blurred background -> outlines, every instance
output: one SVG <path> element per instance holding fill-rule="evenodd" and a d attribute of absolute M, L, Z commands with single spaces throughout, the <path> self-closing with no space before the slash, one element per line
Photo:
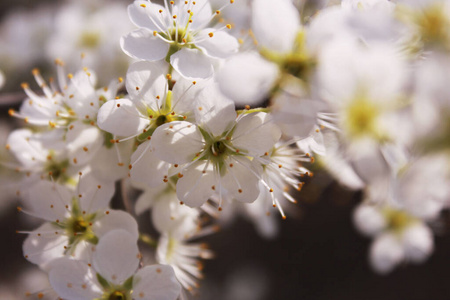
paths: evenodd
<path fill-rule="evenodd" d="M 313 164 L 314 177 L 308 179 L 302 191 L 294 196 L 300 203 L 284 207 L 291 212 L 284 221 L 279 218 L 279 233 L 275 238 L 263 239 L 247 220 L 241 219 L 221 228 L 218 233 L 202 238 L 216 254 L 215 259 L 203 262 L 205 277 L 197 294 L 193 299 L 243 300 L 298 299 L 318 300 L 327 299 L 408 300 L 450 299 L 450 233 L 450 217 L 446 212 L 440 223 L 435 225 L 435 250 L 430 259 L 421 265 L 405 265 L 386 276 L 377 275 L 371 271 L 367 259 L 370 240 L 361 236 L 352 225 L 352 210 L 361 200 L 361 193 L 345 190 L 323 171 Z M 38 66 L 46 79 L 54 72 L 53 59 L 63 57 L 69 70 L 86 64 L 96 70 L 100 81 L 124 75 L 130 61 L 121 53 L 117 39 L 132 27 L 126 15 L 126 5 L 132 1 L 55 1 L 47 0 L 35 1 L 17 0 L 13 1 L 0 1 L 0 70 L 5 74 L 5 83 L 0 93 L 0 139 L 4 146 L 9 131 L 24 124 L 8 116 L 8 108 L 17 108 L 25 97 L 19 85 L 25 81 L 32 82 L 31 69 Z M 0 222 L 2 246 L 0 252 L 0 257 L 4 272 L 0 273 L 0 299 L 25 299 L 26 291 L 39 289 L 46 285 L 46 276 L 22 257 L 22 243 L 27 235 L 15 234 L 15 230 L 31 230 L 38 225 L 31 217 L 18 213 L 16 209 L 20 199 L 15 195 L 14 177 L 18 175 L 12 170 L 2 167 L 0 173 Z M 150 223 L 147 214 L 139 219 L 143 231 Z M 89 59 L 96 51 L 100 52 L 103 61 Z M 1 147 L 0 156 L 3 163 L 8 160 L 7 154 Z M 123 208 L 118 197 L 112 205 L 117 208 Z M 100 42 L 105 38 L 112 40 L 111 44 Z M 86 13 L 96 17 L 85 18 Z M 72 36 L 74 32 L 80 33 L 76 38 Z M 109 14 L 114 18 L 107 18 L 103 14 Z M 105 8 L 100 14 L 99 6 Z M 115 22 L 106 22 L 106 18 Z M 83 51 L 85 58 L 80 58 Z"/>

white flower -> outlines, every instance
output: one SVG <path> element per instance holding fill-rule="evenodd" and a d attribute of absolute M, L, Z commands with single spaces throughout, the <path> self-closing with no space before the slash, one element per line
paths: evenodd
<path fill-rule="evenodd" d="M 224 31 L 229 25 L 219 28 L 208 27 L 215 16 L 220 14 L 220 10 L 213 13 L 210 4 L 207 0 L 191 1 L 170 1 L 164 0 L 164 6 L 148 1 L 136 1 L 128 7 L 129 16 L 132 22 L 140 28 L 122 37 L 121 44 L 123 51 L 130 56 L 141 60 L 158 61 L 165 59 L 178 72 L 183 76 L 189 78 L 206 78 L 213 75 L 214 70 L 211 58 L 218 59 L 226 58 L 237 52 L 238 44 L 236 39 Z"/>
<path fill-rule="evenodd" d="M 268 114 L 260 112 L 249 113 L 243 112 L 237 119 L 234 106 L 232 101 L 220 95 L 216 87 L 212 85 L 205 88 L 198 95 L 196 113 L 197 124 L 184 121 L 180 121 L 162 125 L 160 130 L 154 133 L 152 139 L 154 144 L 156 156 L 167 162 L 181 165 L 177 187 L 178 198 L 189 206 L 194 207 L 200 206 L 216 191 L 220 194 L 222 189 L 226 189 L 235 199 L 245 202 L 253 202 L 259 194 L 258 182 L 261 174 L 261 167 L 249 158 L 260 156 L 271 149 L 278 140 L 281 134 L 278 128 L 272 123 Z"/>
<path fill-rule="evenodd" d="M 108 86 L 98 90 L 95 88 L 96 80 L 95 74 L 87 69 L 68 75 L 69 83 L 64 73 L 62 61 L 56 60 L 58 77 L 57 83 L 52 80 L 49 86 L 36 68 L 32 72 L 38 85 L 43 89 L 43 95 L 39 95 L 32 91 L 28 84 L 22 85 L 28 97 L 22 104 L 19 112 L 9 110 L 10 115 L 24 119 L 26 123 L 48 129 L 53 133 L 45 134 L 47 140 L 41 142 L 45 148 L 54 149 L 53 144 L 64 144 L 59 151 L 63 152 L 71 165 L 83 166 L 90 163 L 99 150 L 104 147 L 111 148 L 110 140 L 112 136 L 102 131 L 96 126 L 97 112 L 106 99 L 114 97 L 121 85 L 122 79 L 114 80 Z"/>
<path fill-rule="evenodd" d="M 126 230 L 137 239 L 138 235 L 136 220 L 128 214 L 122 211 L 108 209 L 109 202 L 114 192 L 114 184 L 101 184 L 94 178 L 86 177 L 80 183 L 77 192 L 73 192 L 62 186 L 46 181 L 42 181 L 30 187 L 25 196 L 25 209 L 19 208 L 19 210 L 47 221 L 37 229 L 30 233 L 23 246 L 24 255 L 30 261 L 39 265 L 43 268 L 47 268 L 49 263 L 56 258 L 68 255 L 87 258 L 91 250 L 91 246 L 97 244 L 99 238 L 112 229 L 120 228 Z"/>
<path fill-rule="evenodd" d="M 55 131 L 34 134 L 30 129 L 19 129 L 12 132 L 9 136 L 7 142 L 7 148 L 14 155 L 20 166 L 11 165 L 18 171 L 23 172 L 27 175 L 26 180 L 32 182 L 40 178 L 51 178 L 56 181 L 66 183 L 73 183 L 73 179 L 84 165 L 79 165 L 77 160 L 70 159 L 73 153 L 65 150 L 65 145 L 62 141 L 61 132 Z"/>
<path fill-rule="evenodd" d="M 156 187 L 165 181 L 169 165 L 161 161 L 154 156 L 151 139 L 154 132 L 163 124 L 179 120 L 193 120 L 193 105 L 195 95 L 205 82 L 194 82 L 179 78 L 170 91 L 168 85 L 165 73 L 168 65 L 148 62 L 138 62 L 130 66 L 127 75 L 126 86 L 129 93 L 129 99 L 125 98 L 107 101 L 99 110 L 98 123 L 100 128 L 117 136 L 126 137 L 116 141 L 120 143 L 136 138 L 141 143 L 131 157 L 130 175 L 133 180 L 145 183 L 152 187 Z M 149 172 L 155 173 L 153 176 L 148 176 Z"/>
<path fill-rule="evenodd" d="M 45 53 L 50 62 L 57 57 L 63 59 L 71 67 L 79 67 L 81 62 L 85 66 L 89 66 L 98 71 L 100 82 L 105 83 L 111 78 L 120 76 L 126 72 L 127 65 L 130 63 L 130 59 L 122 52 L 118 42 L 121 36 L 134 28 L 127 18 L 125 3 L 118 2 L 98 1 L 94 3 L 81 2 L 77 1 L 66 3 L 58 8 L 54 14 L 54 20 L 53 29 L 45 44 Z"/>
<path fill-rule="evenodd" d="M 118 229 L 111 231 L 101 238 L 93 254 L 93 263 L 88 265 L 86 262 L 62 258 L 54 262 L 48 276 L 51 284 L 61 297 L 72 300 L 113 299 L 129 300 L 134 299 L 148 299 L 175 300 L 180 292 L 180 284 L 176 281 L 173 271 L 169 266 L 157 265 L 147 266 L 138 270 L 140 255 L 135 238 L 126 231 Z"/>
<path fill-rule="evenodd" d="M 178 226 L 174 227 L 169 231 L 165 232 L 159 237 L 156 258 L 159 263 L 170 265 L 174 270 L 176 277 L 183 287 L 189 291 L 199 287 L 198 280 L 203 278 L 202 270 L 203 266 L 199 259 L 209 259 L 213 257 L 213 253 L 209 250 L 205 244 L 195 243 L 188 242 L 190 239 L 194 239 L 200 236 L 211 232 L 215 228 L 210 228 L 202 229 L 205 231 L 199 231 L 198 226 L 190 220 L 185 218 L 183 223 L 179 223 Z"/>
<path fill-rule="evenodd" d="M 404 261 L 410 261 L 414 263 L 418 263 L 422 262 L 431 255 L 434 247 L 433 239 L 431 230 L 420 220 L 409 214 L 405 211 L 386 206 L 367 206 L 367 204 L 361 204 L 355 211 L 354 219 L 356 227 L 363 233 L 370 236 L 374 236 L 374 240 L 370 248 L 370 263 L 374 270 L 381 274 L 385 274 L 393 270 L 394 267 Z"/>

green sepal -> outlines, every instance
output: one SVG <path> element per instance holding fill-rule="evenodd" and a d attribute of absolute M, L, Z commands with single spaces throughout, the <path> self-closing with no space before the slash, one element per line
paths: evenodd
<path fill-rule="evenodd" d="M 122 286 L 128 291 L 131 291 L 133 286 L 133 276 L 130 277 L 124 282 Z"/>
<path fill-rule="evenodd" d="M 112 148 L 114 145 L 115 144 L 110 141 L 114 140 L 114 136 L 111 133 L 104 131 L 104 146 L 108 149 Z"/>
<path fill-rule="evenodd" d="M 156 129 L 158 127 L 153 127 L 153 126 L 150 128 L 145 132 L 137 136 L 137 140 L 140 142 L 143 142 L 147 140 L 149 136 L 150 137 L 151 137 L 153 133 Z"/>
<path fill-rule="evenodd" d="M 99 238 L 97 236 L 93 235 L 87 239 L 85 240 L 88 242 L 94 245 L 97 245 L 99 241 Z"/>
<path fill-rule="evenodd" d="M 111 286 L 107 280 L 102 277 L 99 273 L 96 273 L 96 276 L 98 281 L 103 288 L 105 290 L 109 289 Z"/>

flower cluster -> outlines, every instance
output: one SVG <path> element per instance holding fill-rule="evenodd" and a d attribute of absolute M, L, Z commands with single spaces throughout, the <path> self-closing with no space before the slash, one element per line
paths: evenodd
<path fill-rule="evenodd" d="M 42 93 L 27 83 L 21 85 L 27 97 L 18 110 L 10 109 L 10 115 L 23 120 L 28 126 L 10 133 L 6 146 L 13 158 L 6 164 L 23 175 L 17 190 L 23 201 L 20 211 L 46 221 L 40 227 L 30 232 L 23 246 L 25 258 L 47 272 L 52 292 L 65 299 L 178 299 L 181 288 L 193 292 L 202 276 L 202 259 L 213 258 L 213 252 L 204 244 L 193 240 L 217 231 L 218 227 L 204 216 L 221 220 L 240 214 L 250 219 L 262 236 L 271 237 L 276 234 L 278 212 L 285 220 L 306 178 L 314 174 L 307 169 L 316 161 L 348 189 L 363 190 L 363 200 L 354 212 L 354 223 L 362 233 L 374 238 L 369 254 L 373 270 L 386 274 L 403 261 L 423 262 L 434 249 L 431 224 L 450 203 L 449 132 L 450 105 L 447 85 L 450 80 L 449 7 L 446 1 L 343 0 L 340 4 L 321 7 L 314 15 L 290 0 L 182 0 L 156 2 L 136 0 L 128 6 L 128 17 L 136 27 L 115 41 L 134 62 L 129 65 L 125 76 L 113 79 L 105 87 L 97 87 L 97 74 L 87 66 L 66 75 L 63 59 L 56 59 L 56 79 L 45 80 L 38 68 L 31 71 Z M 133 216 L 150 209 L 152 223 L 159 236 L 152 238 L 139 228 Z M 109 204 L 119 180 L 127 212 L 112 209 Z M 87 47 L 102 43 L 100 34 L 87 25 L 81 36 Z M 137 241 L 142 241 L 155 254 L 151 258 L 139 252 Z M 82 63 L 101 70 L 99 59 Z M 76 47 L 66 43 L 67 55 Z M 137 199 L 135 190 L 142 191 Z"/>

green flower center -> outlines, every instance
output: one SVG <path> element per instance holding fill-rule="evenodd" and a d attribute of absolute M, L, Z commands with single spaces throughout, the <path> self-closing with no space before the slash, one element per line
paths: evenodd
<path fill-rule="evenodd" d="M 386 217 L 388 225 L 388 228 L 396 232 L 401 232 L 413 222 L 414 222 L 414 218 L 405 212 L 400 210 L 399 210 L 388 209 L 384 212 Z"/>
<path fill-rule="evenodd" d="M 53 160 L 51 153 L 48 158 L 49 158 L 48 162 L 45 168 L 45 171 L 52 177 L 54 181 L 66 182 L 69 178 L 68 177 L 65 173 L 66 173 L 66 170 L 69 165 L 68 159 L 61 162 L 56 162 L 58 161 Z"/>
<path fill-rule="evenodd" d="M 86 31 L 82 33 L 79 39 L 79 46 L 83 47 L 84 48 L 96 48 L 100 43 L 100 35 L 96 32 L 92 32 Z"/>
<path fill-rule="evenodd" d="M 222 141 L 217 141 L 210 145 L 210 150 L 213 155 L 217 157 L 222 155 L 226 152 L 227 148 L 224 142 Z"/>
<path fill-rule="evenodd" d="M 115 291 L 113 292 L 109 295 L 108 300 L 124 300 L 128 299 L 125 293 L 124 293 L 120 291 Z"/>
<path fill-rule="evenodd" d="M 373 102 L 368 100 L 364 98 L 358 98 L 351 103 L 346 109 L 345 127 L 347 128 L 347 131 L 351 137 L 359 138 L 359 137 L 371 135 L 372 136 L 378 136 L 377 127 L 376 125 L 379 114 L 379 108 Z"/>

